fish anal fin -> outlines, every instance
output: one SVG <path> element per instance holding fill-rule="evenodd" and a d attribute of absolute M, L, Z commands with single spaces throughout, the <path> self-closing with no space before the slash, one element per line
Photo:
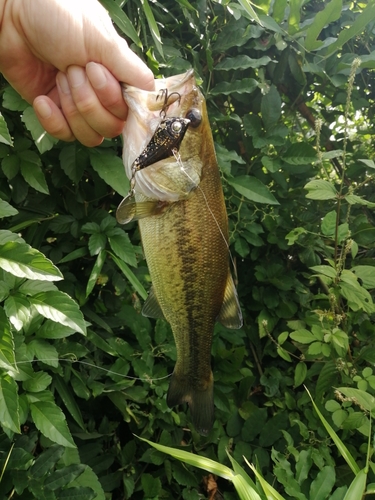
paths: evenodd
<path fill-rule="evenodd" d="M 153 286 L 150 290 L 149 294 L 143 306 L 142 311 L 142 315 L 148 317 L 157 319 L 158 318 L 164 318 L 164 315 L 154 291 Z"/>
<path fill-rule="evenodd" d="M 227 328 L 232 329 L 238 329 L 242 327 L 243 323 L 243 319 L 241 310 L 238 298 L 236 289 L 230 272 L 229 271 L 225 290 L 223 303 L 219 314 L 217 319 L 221 324 Z"/>
<path fill-rule="evenodd" d="M 140 202 L 136 202 L 133 196 L 128 196 L 121 202 L 116 212 L 116 219 L 120 224 L 124 224 L 141 219 L 148 217 L 160 215 L 164 213 L 169 207 L 169 203 L 158 200 L 149 200 Z"/>
<path fill-rule="evenodd" d="M 196 430 L 202 435 L 207 435 L 211 430 L 214 420 L 213 382 L 213 376 L 211 371 L 209 380 L 200 388 L 194 387 L 190 376 L 184 375 L 179 375 L 175 370 L 171 377 L 167 398 L 167 403 L 169 408 L 185 402 L 189 404 L 191 420 Z"/>

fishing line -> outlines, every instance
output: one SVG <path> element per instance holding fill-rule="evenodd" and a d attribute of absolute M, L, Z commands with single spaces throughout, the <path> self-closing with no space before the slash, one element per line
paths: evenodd
<path fill-rule="evenodd" d="M 91 363 L 75 359 L 55 358 L 45 358 L 43 359 L 37 359 L 31 360 L 19 361 L 14 364 L 13 365 L 17 368 L 18 365 L 29 363 L 43 362 L 62 361 L 73 363 L 79 363 L 83 365 L 89 366 L 106 372 L 106 373 L 122 377 L 127 379 L 151 383 L 157 381 L 163 380 L 169 378 L 172 374 L 167 375 L 162 377 L 156 378 L 151 377 L 145 378 L 134 377 L 126 375 L 95 365 Z"/>
<path fill-rule="evenodd" d="M 236 270 L 236 266 L 230 249 L 229 244 L 223 233 L 219 224 L 211 208 L 210 207 L 206 195 L 198 183 L 196 186 L 200 191 L 204 199 L 206 205 L 212 217 L 215 222 L 228 250 L 229 254 L 234 270 Z M 182 162 L 180 154 L 178 150 L 174 148 L 172 151 L 173 155 L 181 169 L 184 173 L 190 180 L 194 185 L 195 182 L 190 176 L 187 171 L 186 171 Z"/>

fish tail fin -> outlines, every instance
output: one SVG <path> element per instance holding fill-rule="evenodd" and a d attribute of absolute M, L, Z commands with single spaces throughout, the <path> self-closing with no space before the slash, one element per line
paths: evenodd
<path fill-rule="evenodd" d="M 171 407 L 187 402 L 189 405 L 192 423 L 197 431 L 203 435 L 207 435 L 211 429 L 214 421 L 213 383 L 213 376 L 211 371 L 209 380 L 199 388 L 195 387 L 192 383 L 190 377 L 178 375 L 175 371 L 172 375 L 167 396 L 167 405 Z"/>

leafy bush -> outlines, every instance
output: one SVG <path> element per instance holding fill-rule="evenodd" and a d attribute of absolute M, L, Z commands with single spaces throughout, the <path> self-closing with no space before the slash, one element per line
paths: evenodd
<path fill-rule="evenodd" d="M 192 500 L 221 492 L 226 499 L 238 498 L 231 484 L 185 466 L 137 439 L 134 434 L 168 447 L 178 447 L 230 467 L 228 454 L 245 469 L 247 460 L 285 498 L 339 500 L 352 493 L 353 470 L 332 442 L 303 385 L 307 386 L 320 412 L 347 448 L 360 471 L 368 467 L 368 493 L 374 480 L 374 463 L 367 459 L 375 394 L 374 296 L 375 264 L 373 117 L 375 52 L 374 35 L 374 3 L 267 0 L 228 2 L 198 2 L 195 6 L 186 0 L 155 2 L 101 0 L 136 52 L 143 53 L 158 78 L 194 68 L 207 100 L 229 215 L 232 254 L 237 269 L 239 294 L 245 320 L 242 331 L 230 331 L 217 324 L 212 348 L 215 383 L 216 423 L 207 438 L 195 434 L 184 408 L 169 409 L 164 400 L 176 355 L 170 327 L 162 320 L 152 321 L 139 314 L 150 283 L 136 224 L 118 227 L 113 213 L 129 187 L 121 162 L 121 139 L 108 140 L 92 150 L 77 144 L 57 143 L 40 129 L 31 108 L 4 81 L 0 122 L 0 213 L 3 223 L 0 233 L 0 422 L 1 498 L 58 499 L 182 498 Z M 256 482 L 260 498 L 266 498 Z"/>

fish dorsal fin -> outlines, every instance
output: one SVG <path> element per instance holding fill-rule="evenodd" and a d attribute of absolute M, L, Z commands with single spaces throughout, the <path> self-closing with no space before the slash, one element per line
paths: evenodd
<path fill-rule="evenodd" d="M 220 312 L 218 316 L 218 320 L 221 324 L 227 328 L 232 329 L 238 329 L 242 327 L 243 323 L 243 319 L 241 310 L 238 298 L 236 289 L 230 271 L 229 271 L 225 290 L 223 303 Z"/>
<path fill-rule="evenodd" d="M 158 200 L 149 200 L 138 202 L 135 201 L 134 196 L 128 195 L 120 204 L 116 212 L 116 219 L 120 224 L 124 224 L 151 216 L 160 215 L 169 207 L 169 203 Z"/>
<path fill-rule="evenodd" d="M 157 319 L 158 318 L 164 318 L 164 315 L 154 291 L 154 287 L 151 287 L 149 294 L 143 306 L 142 311 L 142 315 L 148 317 Z"/>

